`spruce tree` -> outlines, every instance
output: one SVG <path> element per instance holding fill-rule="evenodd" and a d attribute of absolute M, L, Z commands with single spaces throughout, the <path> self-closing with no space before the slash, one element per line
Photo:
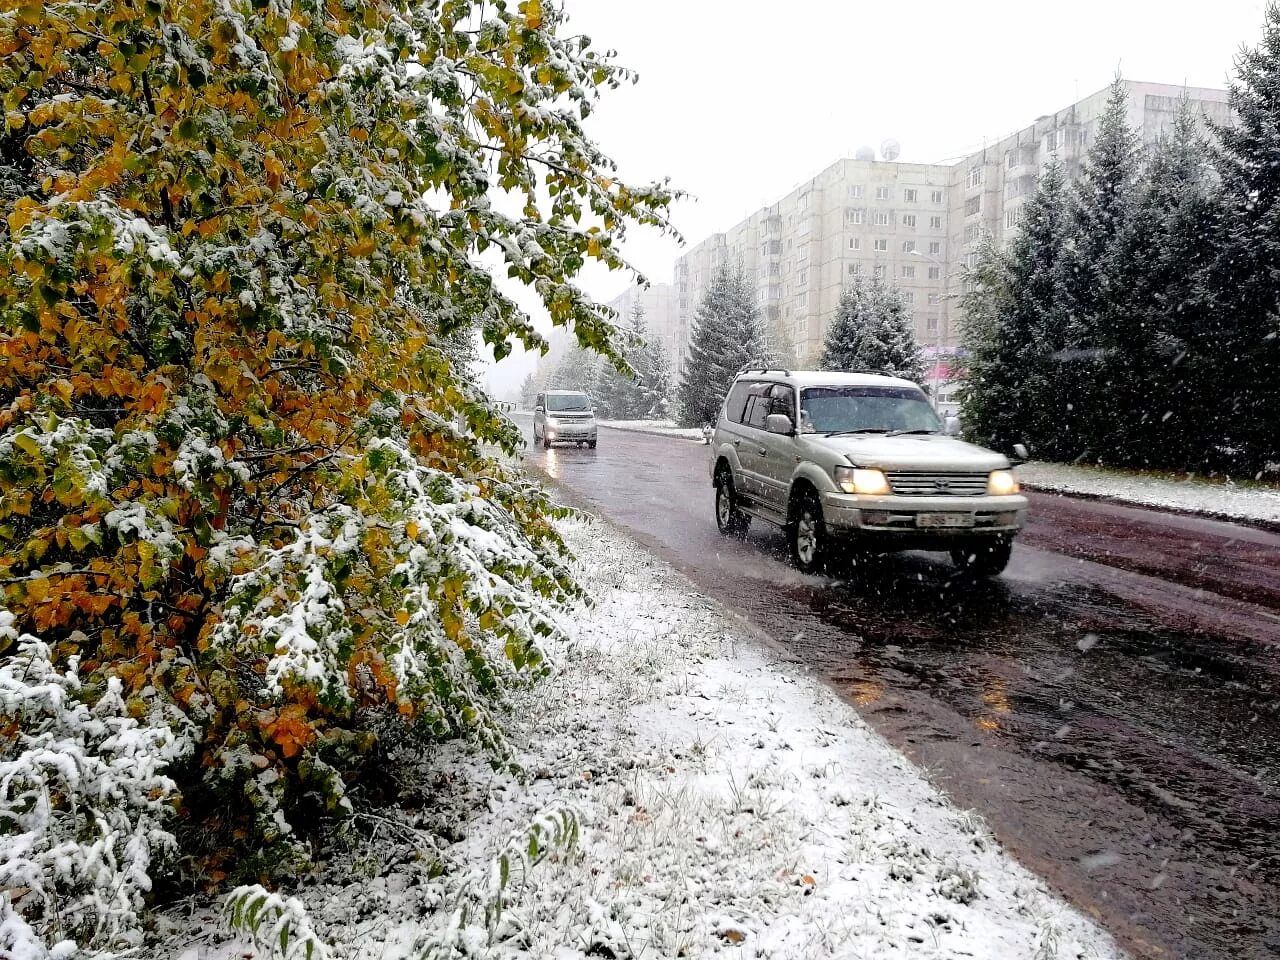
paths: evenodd
<path fill-rule="evenodd" d="M 1110 399 L 1116 409 L 1133 413 L 1117 420 L 1117 433 L 1109 455 L 1118 463 L 1137 467 L 1205 469 L 1212 465 L 1214 438 L 1224 433 L 1226 410 L 1217 400 L 1223 378 L 1217 369 L 1219 325 L 1230 320 L 1214 308 L 1211 265 L 1219 243 L 1219 187 L 1210 165 L 1210 154 L 1185 97 L 1173 129 L 1157 143 L 1139 189 L 1128 237 L 1121 246 L 1140 268 L 1133 271 L 1118 300 L 1127 320 L 1111 362 Z"/>
<path fill-rule="evenodd" d="M 1068 318 L 1066 302 L 1067 244 L 1070 234 L 1067 188 L 1060 165 L 1055 160 L 1045 170 L 1034 193 L 1023 208 L 1022 227 L 1005 254 L 999 253 L 990 239 L 984 243 L 977 267 L 967 275 L 968 290 L 961 299 L 962 329 L 968 354 L 961 400 L 966 430 L 972 437 L 1000 450 L 1019 442 L 1029 443 L 1038 456 L 1052 459 L 1064 456 L 1060 423 L 1069 414 L 1076 395 L 1061 379 L 1062 358 L 1068 333 Z"/>
<path fill-rule="evenodd" d="M 1255 472 L 1280 459 L 1276 438 L 1280 414 L 1280 322 L 1276 319 L 1280 300 L 1280 134 L 1280 6 L 1273 2 L 1266 7 L 1262 43 L 1242 51 L 1236 62 L 1237 78 L 1228 86 L 1236 123 L 1216 130 L 1219 147 L 1216 162 L 1223 188 L 1219 251 L 1214 268 L 1215 329 L 1213 361 L 1205 365 L 1218 389 L 1212 399 L 1222 415 L 1212 453 L 1224 468 Z"/>
<path fill-rule="evenodd" d="M 722 267 L 716 274 L 696 313 L 688 357 L 679 389 L 680 421 L 684 426 L 695 426 L 716 421 L 721 405 L 736 374 L 747 365 L 765 361 L 764 330 L 757 305 L 754 286 L 740 264 L 735 268 Z"/>
<path fill-rule="evenodd" d="M 1128 92 L 1119 76 L 1113 82 L 1109 98 L 1074 192 L 1066 294 L 1071 315 L 1067 330 L 1067 348 L 1061 355 L 1060 382 L 1073 396 L 1060 421 L 1061 445 L 1071 459 L 1089 456 L 1101 459 L 1117 447 L 1121 436 L 1116 429 L 1141 413 L 1116 407 L 1111 393 L 1129 365 L 1127 355 L 1138 348 L 1128 340 L 1134 326 L 1125 312 L 1126 292 L 1139 266 L 1129 246 L 1141 160 L 1141 142 L 1128 122 Z"/>
<path fill-rule="evenodd" d="M 886 285 L 879 277 L 867 280 L 857 276 L 843 291 L 834 317 L 826 334 L 820 367 L 827 370 L 869 370 L 905 378 L 923 385 L 926 377 L 926 366 L 912 327 L 912 319 L 898 289 Z"/>
<path fill-rule="evenodd" d="M 628 397 L 628 416 L 634 419 L 663 419 L 669 414 L 670 400 L 670 382 L 666 358 L 659 338 L 648 333 L 643 306 L 637 301 L 631 316 L 632 329 L 641 344 L 632 363 L 635 374 Z"/>

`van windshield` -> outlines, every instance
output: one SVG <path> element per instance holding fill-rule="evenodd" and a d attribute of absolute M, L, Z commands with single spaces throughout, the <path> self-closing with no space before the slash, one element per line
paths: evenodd
<path fill-rule="evenodd" d="M 567 393 L 563 394 L 550 394 L 545 397 L 545 404 L 547 411 L 561 412 L 576 411 L 586 411 L 591 409 L 590 400 L 585 394 L 577 393 Z"/>
<path fill-rule="evenodd" d="M 801 433 L 932 433 L 942 431 L 942 423 L 922 392 L 912 388 L 865 386 L 811 387 L 802 391 L 800 402 Z"/>

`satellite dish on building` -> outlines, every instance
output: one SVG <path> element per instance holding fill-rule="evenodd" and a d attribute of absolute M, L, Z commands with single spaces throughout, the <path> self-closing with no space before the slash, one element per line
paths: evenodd
<path fill-rule="evenodd" d="M 856 160 L 861 161 L 874 161 L 875 157 L 875 152 L 873 148 L 869 146 L 862 146 L 857 149 L 855 156 Z"/>
<path fill-rule="evenodd" d="M 887 161 L 893 161 L 897 159 L 901 151 L 901 144 L 895 139 L 890 138 L 881 143 L 880 149 L 880 153 L 883 159 Z"/>

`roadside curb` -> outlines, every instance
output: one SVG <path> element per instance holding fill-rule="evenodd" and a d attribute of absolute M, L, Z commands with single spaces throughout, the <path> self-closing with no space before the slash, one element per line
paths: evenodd
<path fill-rule="evenodd" d="M 653 429 L 621 427 L 600 423 L 598 429 L 610 430 L 621 433 L 633 433 L 701 444 L 703 443 L 702 438 L 689 437 Z"/>
<path fill-rule="evenodd" d="M 1154 504 L 1111 494 L 1102 494 L 1041 485 L 1021 480 L 1022 489 L 1049 495 L 1056 495 L 1074 499 L 1113 504 L 1158 513 L 1163 513 L 1228 523 L 1280 534 L 1280 520 L 1270 520 L 1230 514 L 1219 511 L 1199 510 L 1167 504 Z"/>

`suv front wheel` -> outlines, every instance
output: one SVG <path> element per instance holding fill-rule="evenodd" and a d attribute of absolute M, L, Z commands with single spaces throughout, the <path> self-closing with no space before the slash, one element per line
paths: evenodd
<path fill-rule="evenodd" d="M 1002 538 L 985 541 L 977 541 L 951 551 L 952 562 L 963 571 L 983 577 L 997 576 L 1004 571 L 1011 557 L 1012 540 Z"/>
<path fill-rule="evenodd" d="M 818 573 L 827 566 L 831 549 L 831 543 L 825 527 L 821 505 L 816 494 L 811 491 L 803 491 L 795 500 L 786 530 L 793 565 L 802 572 L 807 574 Z"/>
<path fill-rule="evenodd" d="M 722 468 L 716 473 L 715 484 L 715 510 L 718 529 L 723 535 L 741 538 L 745 536 L 751 519 L 738 508 L 736 494 L 731 473 L 728 469 Z"/>

